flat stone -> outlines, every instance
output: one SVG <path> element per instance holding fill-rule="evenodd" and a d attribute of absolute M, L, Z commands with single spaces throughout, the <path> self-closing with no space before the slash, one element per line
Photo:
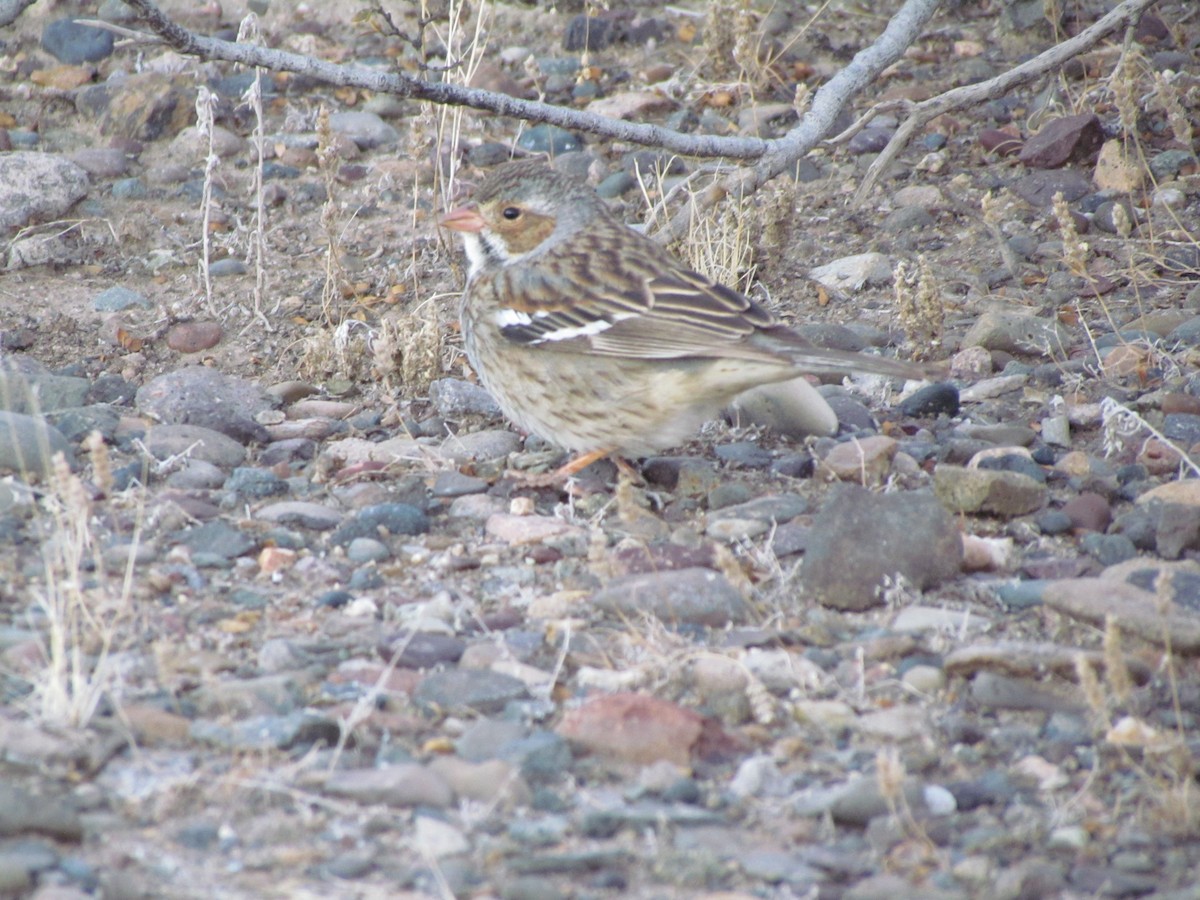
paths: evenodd
<path fill-rule="evenodd" d="M 1036 511 L 1044 504 L 1047 494 L 1046 486 L 1029 476 L 1018 472 L 939 465 L 934 474 L 934 491 L 939 501 L 949 510 L 956 513 L 988 513 L 1008 517 L 1019 516 Z"/>
<path fill-rule="evenodd" d="M 824 265 L 811 269 L 809 276 L 831 290 L 855 293 L 867 285 L 891 283 L 892 275 L 892 266 L 888 257 L 882 253 L 872 252 L 837 259 Z"/>
<path fill-rule="evenodd" d="M 454 802 L 454 792 L 441 776 L 427 767 L 419 764 L 400 764 L 378 768 L 334 771 L 324 782 L 323 791 L 331 796 L 342 797 L 366 804 L 384 803 L 392 806 L 446 808 Z"/>
<path fill-rule="evenodd" d="M 669 623 L 686 623 L 719 627 L 731 622 L 744 622 L 750 611 L 748 604 L 728 580 L 718 572 L 702 568 L 686 568 L 672 571 L 647 573 L 615 579 L 595 593 L 590 604 L 600 611 L 631 617 L 649 614 Z"/>
<path fill-rule="evenodd" d="M 231 469 L 245 461 L 246 450 L 240 443 L 224 434 L 198 425 L 176 424 L 154 426 L 147 431 L 143 441 L 148 451 L 155 459 L 164 460 L 174 456 L 184 455 L 188 458 L 201 460 L 225 469 Z"/>
<path fill-rule="evenodd" d="M 1173 651 L 1190 656 L 1200 654 L 1200 623 L 1193 609 L 1183 609 L 1171 602 L 1165 611 L 1156 593 L 1110 577 L 1083 578 L 1054 582 L 1047 586 L 1044 597 L 1045 605 L 1077 619 L 1102 626 L 1109 615 L 1113 616 L 1122 631 L 1157 645 L 1163 645 L 1169 640 Z"/>
<path fill-rule="evenodd" d="M 835 446 L 819 463 L 818 472 L 826 478 L 852 482 L 868 486 L 881 484 L 887 477 L 899 445 L 895 439 L 882 435 L 873 435 L 861 439 L 843 442 Z"/>
<path fill-rule="evenodd" d="M 1000 350 L 1011 353 L 1033 353 L 1057 357 L 1065 352 L 1070 345 L 1070 334 L 1052 319 L 995 309 L 990 309 L 978 318 L 962 339 L 962 347 L 979 346 L 989 350 Z"/>

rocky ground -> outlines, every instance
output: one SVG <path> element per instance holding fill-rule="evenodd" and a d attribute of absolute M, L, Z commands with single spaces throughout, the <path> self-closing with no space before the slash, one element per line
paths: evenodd
<path fill-rule="evenodd" d="M 558 165 L 589 177 L 630 222 L 701 165 L 500 118 L 438 111 L 293 74 L 266 74 L 262 87 L 263 164 L 254 150 L 253 74 L 61 23 L 69 14 L 131 24 L 119 3 L 40 3 L 0 32 L 0 473 L 0 893 L 43 898 L 106 897 L 1197 897 L 1200 607 L 1200 163 L 1200 16 L 1191 0 L 1163 0 L 1140 26 L 1120 71 L 1118 40 L 1031 87 L 938 119 L 912 142 L 863 208 L 848 201 L 897 123 L 885 114 L 844 144 L 823 147 L 747 204 L 726 204 L 683 245 L 693 263 L 737 281 L 819 342 L 941 361 L 948 378 L 922 387 L 859 379 L 821 386 L 843 423 L 837 438 L 797 439 L 786 408 L 764 428 L 761 409 L 707 427 L 694 444 L 640 464 L 640 485 L 598 466 L 569 491 L 524 487 L 508 470 L 546 470 L 556 453 L 506 427 L 459 352 L 453 315 L 462 267 L 432 221 L 469 184 L 508 155 L 554 150 Z M 585 58 L 579 9 L 490 4 L 478 86 L 624 113 L 697 133 L 783 133 L 798 79 L 814 89 L 879 32 L 878 13 L 785 6 L 636 3 L 597 13 Z M 991 77 L 1094 21 L 1107 3 L 1066 3 L 1053 27 L 1040 0 L 992 1 L 948 10 L 845 118 L 882 99 L 916 99 Z M 266 45 L 381 68 L 435 61 L 451 27 L 438 9 L 420 47 L 359 16 L 358 4 L 253 4 Z M 170 3 L 187 26 L 233 39 L 245 6 Z M 211 91 L 213 166 L 205 172 L 210 136 L 195 127 L 198 87 Z M 421 30 L 412 9 L 390 4 L 395 26 L 412 37 Z M 639 189 L 633 164 L 667 171 Z"/>

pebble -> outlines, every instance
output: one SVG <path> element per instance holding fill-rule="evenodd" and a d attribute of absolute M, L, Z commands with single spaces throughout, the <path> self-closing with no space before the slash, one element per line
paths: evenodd
<path fill-rule="evenodd" d="M 361 149 L 369 149 L 394 146 L 399 139 L 399 132 L 375 113 L 359 110 L 352 110 L 333 113 L 329 116 L 329 125 L 334 132 L 347 136 Z"/>
<path fill-rule="evenodd" d="M 1006 352 L 1051 355 L 1059 353 L 1070 344 L 1070 338 L 1065 329 L 1054 320 L 996 309 L 989 309 L 980 316 L 964 336 L 962 342 L 964 347 L 978 346 L 988 350 L 1001 350 Z"/>
<path fill-rule="evenodd" d="M 952 417 L 958 414 L 960 407 L 960 396 L 958 388 L 951 382 L 939 382 L 922 387 L 904 399 L 899 406 L 899 412 L 906 417 L 926 417 L 935 418 L 940 415 Z"/>
<path fill-rule="evenodd" d="M 208 268 L 209 273 L 212 277 L 217 278 L 246 274 L 248 270 L 247 266 L 242 260 L 231 257 L 228 257 L 211 262 Z"/>
<path fill-rule="evenodd" d="M 411 807 L 447 808 L 455 801 L 453 791 L 445 781 L 427 766 L 411 763 L 372 769 L 351 769 L 332 772 L 322 786 L 323 792 L 331 796 L 344 798 L 364 804 L 385 803 L 392 806 Z"/>
<path fill-rule="evenodd" d="M 819 461 L 818 473 L 826 478 L 852 482 L 868 486 L 883 484 L 891 470 L 891 464 L 900 444 L 895 439 L 881 435 L 873 435 L 862 439 L 845 442 L 834 446 L 827 455 Z"/>
<path fill-rule="evenodd" d="M 513 546 L 519 546 L 543 543 L 550 539 L 570 535 L 582 535 L 583 531 L 577 526 L 570 525 L 561 519 L 549 516 L 525 515 L 515 515 L 504 513 L 496 513 L 489 516 L 485 524 L 485 531 L 489 535 Z"/>
<path fill-rule="evenodd" d="M 1020 162 L 1032 168 L 1055 169 L 1074 159 L 1086 157 L 1100 148 L 1103 141 L 1103 131 L 1098 117 L 1093 112 L 1070 116 L 1064 116 L 1049 120 L 1036 134 L 1027 139 L 1019 155 Z"/>
<path fill-rule="evenodd" d="M 167 346 L 171 349 L 181 353 L 195 353 L 209 349 L 219 343 L 223 336 L 223 326 L 218 322 L 190 322 L 174 326 L 168 331 L 166 339 Z"/>
<path fill-rule="evenodd" d="M 510 702 L 526 699 L 528 694 L 525 684 L 516 678 L 487 670 L 474 670 L 454 669 L 429 674 L 421 681 L 413 695 L 413 702 L 425 708 L 449 712 L 468 711 L 484 714 L 500 712 Z"/>
<path fill-rule="evenodd" d="M 506 429 L 492 429 L 453 435 L 445 439 L 440 448 L 441 457 L 455 463 L 474 461 L 502 460 L 521 449 L 521 439 L 515 433 Z"/>
<path fill-rule="evenodd" d="M 769 429 L 773 433 L 800 440 L 810 435 L 826 436 L 834 434 L 838 427 L 838 416 L 807 379 L 802 377 L 791 380 L 757 387 L 738 395 L 731 405 L 731 417 L 741 426 L 757 426 Z"/>
<path fill-rule="evenodd" d="M 197 425 L 178 424 L 174 425 L 158 425 L 150 428 L 145 434 L 144 443 L 147 450 L 155 459 L 164 460 L 179 456 L 201 460 L 224 469 L 231 469 L 245 461 L 246 451 L 242 445 L 232 438 L 211 429 Z"/>
<path fill-rule="evenodd" d="M 501 416 L 500 408 L 488 392 L 479 385 L 457 379 L 446 378 L 433 381 L 429 388 L 429 398 L 440 415 L 448 419 L 458 419 L 465 415 L 477 415 L 489 417 Z"/>
<path fill-rule="evenodd" d="M 745 622 L 750 610 L 744 599 L 727 579 L 718 572 L 701 568 L 685 568 L 667 572 L 653 572 L 614 579 L 593 595 L 589 604 L 600 612 L 623 616 L 653 615 L 667 624 L 688 624 L 721 627 L 731 622 Z"/>
<path fill-rule="evenodd" d="M 138 410 L 156 420 L 169 425 L 201 426 L 215 430 L 239 442 L 254 440 L 265 443 L 268 437 L 266 430 L 254 420 L 257 415 L 275 407 L 276 401 L 255 384 L 204 366 L 185 366 L 152 379 L 138 389 L 135 400 Z"/>
<path fill-rule="evenodd" d="M 357 538 L 363 537 L 377 539 L 382 535 L 394 536 L 422 534 L 429 530 L 429 520 L 425 513 L 417 507 L 407 503 L 382 503 L 362 508 L 347 518 L 329 537 L 330 544 L 344 547 Z"/>
<path fill-rule="evenodd" d="M 573 744 L 587 751 L 641 765 L 649 764 L 664 760 L 682 766 L 690 765 L 693 750 L 704 729 L 702 718 L 694 712 L 662 699 L 642 694 L 618 693 L 593 697 L 565 714 L 558 728 L 559 733 Z"/>
<path fill-rule="evenodd" d="M 121 286 L 113 286 L 95 295 L 92 301 L 93 310 L 104 312 L 119 312 L 133 307 L 148 308 L 152 306 L 151 301 L 138 292 Z"/>
<path fill-rule="evenodd" d="M 524 130 L 516 143 L 520 148 L 531 153 L 546 154 L 554 156 L 579 150 L 583 147 L 583 140 L 566 129 L 551 124 L 538 124 Z"/>

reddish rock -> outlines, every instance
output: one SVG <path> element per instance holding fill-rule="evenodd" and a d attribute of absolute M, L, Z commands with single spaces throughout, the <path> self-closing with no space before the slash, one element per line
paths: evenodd
<path fill-rule="evenodd" d="M 624 693 L 594 698 L 565 716 L 558 730 L 563 737 L 592 752 L 638 764 L 647 764 L 664 760 L 683 766 L 690 764 L 693 751 L 705 730 L 704 719 L 698 714 L 669 702 L 647 695 Z"/>
<path fill-rule="evenodd" d="M 1084 492 L 1068 501 L 1063 507 L 1063 511 L 1071 520 L 1073 527 L 1082 530 L 1104 532 L 1112 520 L 1112 511 L 1108 501 L 1098 494 L 1089 492 Z"/>
<path fill-rule="evenodd" d="M 1098 118 L 1095 114 L 1089 113 L 1055 119 L 1046 124 L 1038 133 L 1027 140 L 1019 156 L 1021 162 L 1032 168 L 1050 169 L 1059 167 L 1072 160 L 1086 158 L 1099 149 L 1103 141 L 1103 131 Z"/>
<path fill-rule="evenodd" d="M 219 343 L 223 335 L 223 328 L 219 322 L 190 322 L 174 326 L 167 334 L 167 346 L 180 353 L 194 353 L 209 349 Z"/>
<path fill-rule="evenodd" d="M 1161 409 L 1164 415 L 1173 414 L 1200 414 L 1200 398 L 1185 393 L 1171 393 L 1164 396 L 1161 403 Z"/>
<path fill-rule="evenodd" d="M 1010 156 L 1020 152 L 1024 145 L 1023 140 L 1018 136 L 1006 131 L 998 129 L 984 129 L 979 134 L 980 145 L 988 152 L 994 152 L 1001 156 Z"/>

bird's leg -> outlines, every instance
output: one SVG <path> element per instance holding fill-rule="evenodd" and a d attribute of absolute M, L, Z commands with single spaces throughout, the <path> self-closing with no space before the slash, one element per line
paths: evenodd
<path fill-rule="evenodd" d="M 577 455 L 552 473 L 557 478 L 565 479 L 576 474 L 589 466 L 593 463 L 610 456 L 611 451 L 601 449 Z M 614 456 L 614 460 L 620 459 Z M 620 466 L 621 462 L 616 464 Z"/>
<path fill-rule="evenodd" d="M 634 472 L 627 462 L 605 450 L 595 450 L 575 456 L 554 471 L 540 474 L 532 474 L 525 472 L 508 472 L 521 486 L 532 487 L 560 487 L 590 465 L 607 457 L 611 458 L 618 467 L 624 471 Z"/>

